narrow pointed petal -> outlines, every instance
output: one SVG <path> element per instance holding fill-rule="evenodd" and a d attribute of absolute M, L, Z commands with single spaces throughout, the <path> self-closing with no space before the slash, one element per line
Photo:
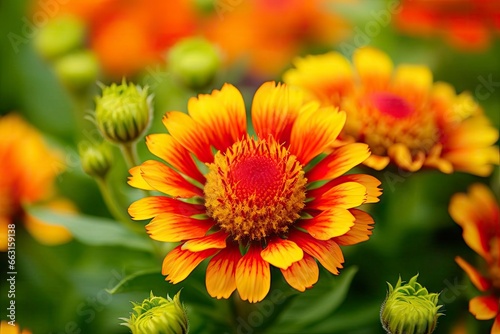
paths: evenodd
<path fill-rule="evenodd" d="M 298 116 L 293 126 L 290 141 L 290 150 L 304 166 L 321 153 L 325 152 L 328 146 L 332 144 L 338 136 L 345 124 L 346 118 L 346 113 L 333 107 L 315 108 L 311 107 L 303 110 Z"/>
<path fill-rule="evenodd" d="M 174 284 L 178 283 L 183 280 L 205 259 L 213 255 L 219 251 L 218 249 L 211 249 L 199 252 L 192 252 L 188 250 L 182 250 L 180 244 L 166 255 L 162 265 L 162 274 L 166 276 L 166 280 Z"/>
<path fill-rule="evenodd" d="M 267 246 L 261 253 L 261 257 L 272 265 L 279 268 L 283 269 L 287 269 L 293 263 L 302 259 L 303 255 L 303 251 L 292 241 L 284 239 L 278 238 L 274 238 L 269 241 Z"/>
<path fill-rule="evenodd" d="M 238 262 L 242 257 L 238 248 L 229 246 L 228 248 L 222 250 L 211 259 L 208 265 L 206 273 L 206 285 L 208 293 L 213 297 L 219 299 L 224 298 L 228 298 L 236 288 L 236 281 L 235 279 L 236 269 Z"/>
<path fill-rule="evenodd" d="M 163 119 L 163 123 L 173 138 L 189 151 L 193 153 L 199 160 L 206 163 L 213 161 L 213 156 L 208 139 L 204 132 L 200 130 L 198 125 L 191 117 L 184 113 L 176 111 L 166 113 Z"/>
<path fill-rule="evenodd" d="M 206 135 L 209 143 L 219 150 L 225 151 L 229 147 L 235 142 L 243 137 L 246 133 L 246 116 L 245 107 L 242 95 L 237 88 L 229 84 L 225 84 L 220 91 L 215 89 L 211 94 L 201 94 L 196 98 L 191 98 L 188 103 L 189 114 L 192 118 Z"/>
<path fill-rule="evenodd" d="M 188 198 L 196 196 L 203 196 L 203 190 L 190 183 L 179 174 L 169 167 L 162 163 L 154 160 L 150 160 L 143 163 L 140 167 L 142 178 L 152 187 L 156 190 L 171 196 L 176 197 Z"/>
<path fill-rule="evenodd" d="M 205 178 L 198 169 L 188 150 L 174 139 L 170 134 L 151 134 L 146 137 L 146 143 L 149 151 L 169 164 L 178 171 L 194 179 L 203 184 L 205 183 Z"/>
<path fill-rule="evenodd" d="M 238 292 L 242 300 L 247 300 L 251 303 L 255 303 L 263 300 L 268 293 L 270 288 L 270 284 L 271 276 L 269 263 L 260 256 L 261 250 L 259 245 L 251 245 L 248 251 L 238 262 L 235 275 L 236 279 L 236 284 Z"/>
<path fill-rule="evenodd" d="M 342 246 L 352 245 L 368 240 L 372 232 L 373 226 L 375 222 L 371 216 L 367 213 L 361 210 L 355 209 L 350 209 L 351 214 L 355 217 L 354 224 L 348 232 L 341 236 L 334 238 L 335 242 Z"/>
<path fill-rule="evenodd" d="M 289 235 L 289 239 L 295 242 L 306 253 L 317 259 L 327 270 L 336 275 L 339 273 L 338 268 L 343 268 L 342 264 L 344 260 L 342 252 L 340 248 L 336 242 L 332 240 L 317 240 L 308 234 L 294 229 Z"/>
<path fill-rule="evenodd" d="M 191 216 L 205 213 L 205 209 L 203 205 L 200 205 L 188 203 L 172 198 L 164 196 L 152 196 L 143 198 L 131 204 L 128 210 L 128 212 L 134 220 L 143 220 L 152 218 L 163 213 L 169 213 L 181 215 L 189 217 Z"/>
<path fill-rule="evenodd" d="M 330 180 L 342 175 L 367 159 L 370 155 L 369 145 L 361 143 L 354 143 L 352 144 L 348 144 L 337 149 L 322 160 L 307 173 L 306 176 L 309 182 L 324 180 Z"/>
<path fill-rule="evenodd" d="M 356 207 L 366 202 L 367 196 L 367 192 L 366 187 L 359 183 L 355 182 L 345 182 L 334 186 L 328 185 L 310 191 L 307 196 L 315 199 L 307 203 L 307 208 L 323 210 L 327 210 L 333 207 L 343 208 L 347 209 Z"/>
<path fill-rule="evenodd" d="M 320 240 L 326 240 L 343 235 L 349 231 L 354 224 L 355 218 L 347 209 L 337 208 L 333 208 L 322 212 L 318 215 L 309 219 L 304 219 L 300 221 L 299 226 L 307 231 L 313 238 Z"/>
<path fill-rule="evenodd" d="M 493 319 L 497 315 L 499 307 L 498 299 L 493 296 L 478 296 L 470 300 L 469 305 L 469 311 L 474 315 L 476 319 L 481 320 L 486 320 Z"/>
<path fill-rule="evenodd" d="M 299 89 L 282 84 L 273 82 L 266 82 L 259 88 L 255 94 L 252 105 L 252 121 L 256 134 L 261 138 L 266 138 L 271 134 L 275 139 L 281 143 L 290 143 L 290 136 L 293 124 L 304 104 L 303 92 Z"/>
<path fill-rule="evenodd" d="M 215 223 L 211 219 L 201 220 L 192 218 L 181 215 L 164 213 L 155 217 L 150 223 L 146 225 L 146 230 L 152 239 L 159 241 L 170 242 L 176 242 L 203 237 Z"/>
<path fill-rule="evenodd" d="M 181 250 L 189 250 L 193 252 L 197 252 L 213 248 L 218 249 L 222 249 L 226 247 L 226 240 L 228 236 L 227 232 L 222 231 L 218 231 L 209 235 L 194 239 L 191 239 L 185 242 L 182 246 Z"/>
<path fill-rule="evenodd" d="M 317 264 L 313 257 L 305 253 L 303 259 L 297 262 L 294 262 L 291 266 L 286 269 L 280 269 L 283 275 L 288 284 L 297 290 L 303 292 L 307 289 L 312 287 L 318 280 L 319 276 L 319 269 Z"/>
<path fill-rule="evenodd" d="M 465 271 L 471 281 L 480 291 L 484 291 L 488 290 L 491 286 L 491 282 L 477 271 L 475 268 L 462 258 L 457 256 L 455 260 L 460 267 Z"/>
<path fill-rule="evenodd" d="M 144 190 L 155 190 L 152 186 L 147 183 L 142 176 L 141 167 L 142 166 L 137 166 L 130 169 L 129 172 L 131 176 L 128 177 L 128 184 L 133 187 L 136 188 Z"/>

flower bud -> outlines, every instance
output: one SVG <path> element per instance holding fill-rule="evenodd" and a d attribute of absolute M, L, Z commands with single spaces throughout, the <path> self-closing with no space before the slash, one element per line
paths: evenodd
<path fill-rule="evenodd" d="M 151 292 L 150 297 L 144 300 L 141 304 L 133 303 L 133 311 L 130 318 L 120 318 L 126 322 L 121 324 L 130 328 L 133 334 L 183 334 L 188 333 L 188 321 L 186 312 L 183 306 L 180 302 L 179 293 L 176 294 L 172 300 L 170 297 L 165 298 L 156 296 Z"/>
<path fill-rule="evenodd" d="M 56 60 L 54 67 L 56 73 L 64 85 L 69 89 L 75 91 L 83 90 L 94 84 L 98 77 L 99 73 L 99 65 L 96 56 L 90 51 L 80 51 L 66 55 Z"/>
<path fill-rule="evenodd" d="M 67 15 L 53 19 L 41 28 L 36 36 L 34 43 L 35 47 L 42 56 L 47 59 L 52 60 L 66 54 L 76 50 L 82 47 L 85 41 L 86 35 L 86 28 L 84 22 L 73 16 Z"/>
<path fill-rule="evenodd" d="M 388 283 L 389 288 L 386 299 L 382 305 L 380 316 L 383 327 L 388 334 L 429 334 L 433 332 L 436 326 L 438 317 L 444 314 L 438 312 L 442 305 L 437 305 L 439 293 L 430 293 L 417 282 L 418 273 L 406 284 L 402 282 L 400 277 L 395 287 Z"/>
<path fill-rule="evenodd" d="M 131 83 L 127 84 L 125 80 L 119 85 L 103 86 L 102 95 L 96 98 L 95 120 L 98 128 L 102 135 L 108 140 L 116 144 L 126 144 L 134 142 L 144 135 L 148 128 L 152 117 L 152 109 L 151 104 L 153 96 L 148 94 L 148 88 L 137 86 Z"/>
<path fill-rule="evenodd" d="M 85 144 L 83 141 L 79 146 L 79 151 L 82 167 L 85 173 L 93 177 L 102 178 L 106 176 L 110 169 L 112 165 L 112 153 L 109 147 L 104 143 L 99 145 Z"/>
<path fill-rule="evenodd" d="M 220 66 L 220 57 L 216 49 L 211 43 L 204 39 L 200 38 L 188 38 L 177 43 L 170 51 L 168 57 L 169 71 L 179 80 L 188 87 L 196 89 L 206 87 L 214 78 Z"/>

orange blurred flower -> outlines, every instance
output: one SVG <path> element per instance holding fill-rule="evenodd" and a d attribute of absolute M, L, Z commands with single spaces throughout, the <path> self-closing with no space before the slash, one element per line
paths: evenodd
<path fill-rule="evenodd" d="M 289 62 L 292 57 L 304 51 L 305 46 L 318 45 L 331 45 L 338 42 L 348 34 L 348 25 L 342 18 L 334 13 L 331 7 L 333 0 L 318 0 L 304 1 L 300 0 L 280 1 L 270 0 L 242 1 L 232 6 L 231 1 L 217 0 L 215 4 L 216 14 L 209 18 L 202 29 L 207 38 L 220 47 L 227 57 L 228 63 L 233 63 L 239 60 L 245 60 L 248 64 L 251 73 L 263 77 L 273 77 L 279 74 Z"/>
<path fill-rule="evenodd" d="M 467 194 L 462 193 L 456 194 L 452 197 L 449 208 L 450 216 L 463 228 L 463 237 L 468 246 L 485 260 L 487 267 L 487 273 L 483 274 L 462 258 L 457 256 L 456 261 L 467 274 L 474 285 L 482 292 L 486 292 L 486 295 L 475 297 L 469 302 L 469 311 L 479 320 L 495 319 L 491 333 L 496 334 L 500 333 L 500 209 L 498 203 L 493 194 L 485 185 L 477 183 L 471 186 Z"/>
<path fill-rule="evenodd" d="M 166 49 L 182 38 L 193 34 L 196 29 L 196 16 L 190 0 L 171 1 L 151 0 L 70 0 L 61 6 L 58 15 L 72 14 L 83 19 L 88 25 L 90 46 L 96 53 L 105 74 L 117 78 L 133 74 L 150 64 L 160 61 Z"/>
<path fill-rule="evenodd" d="M 347 124 L 340 138 L 347 142 L 357 141 L 367 143 L 374 154 L 364 164 L 379 170 L 383 169 L 391 162 L 404 169 L 416 172 L 424 166 L 438 169 L 448 174 L 456 170 L 483 176 L 490 175 L 494 164 L 499 164 L 499 154 L 498 147 L 491 146 L 498 140 L 498 130 L 492 127 L 480 108 L 468 93 L 456 94 L 452 86 L 445 83 L 434 83 L 431 71 L 426 66 L 408 65 L 400 65 L 394 71 L 392 61 L 385 53 L 373 48 L 359 48 L 353 55 L 353 66 L 339 53 L 333 52 L 321 55 L 300 58 L 295 61 L 296 68 L 286 72 L 283 77 L 285 82 L 307 89 L 312 98 L 318 99 L 325 105 L 335 105 L 347 112 Z"/>
<path fill-rule="evenodd" d="M 167 113 L 162 121 L 170 134 L 149 135 L 146 140 L 149 150 L 168 164 L 150 160 L 130 170 L 129 184 L 137 188 L 160 191 L 168 196 L 147 197 L 132 204 L 128 211 L 135 220 L 153 219 L 145 228 L 152 239 L 167 242 L 183 242 L 167 255 L 163 263 L 162 272 L 170 282 L 177 283 L 185 279 L 204 259 L 211 257 L 206 274 L 206 284 L 209 295 L 218 298 L 227 298 L 237 289 L 241 298 L 250 302 L 259 302 L 270 292 L 270 265 L 280 269 L 286 281 L 295 289 L 303 291 L 317 282 L 319 273 L 316 259 L 331 273 L 338 274 L 344 260 L 340 245 L 352 245 L 367 240 L 371 234 L 373 220 L 369 214 L 357 208 L 360 204 L 378 202 L 380 182 L 372 176 L 361 174 L 342 175 L 371 155 L 367 145 L 355 143 L 339 148 L 314 165 L 310 164 L 338 135 L 345 123 L 345 113 L 333 107 L 320 108 L 317 103 L 306 103 L 300 90 L 269 82 L 262 85 L 255 94 L 252 107 L 252 122 L 257 138 L 250 137 L 247 133 L 245 105 L 241 93 L 233 86 L 226 83 L 221 90 L 189 99 L 188 105 L 189 115 L 175 111 Z M 205 164 L 200 168 L 193 156 Z"/>
<path fill-rule="evenodd" d="M 0 324 L 0 333 L 3 334 L 31 334 L 32 332 L 26 329 L 21 330 L 18 324 L 16 322 L 14 326 L 13 326 L 7 323 L 9 322 L 6 321 L 1 321 Z"/>
<path fill-rule="evenodd" d="M 16 218 L 24 219 L 28 229 L 37 240 L 46 244 L 60 244 L 70 240 L 71 236 L 68 230 L 60 226 L 49 225 L 25 214 L 22 210 L 22 204 L 30 204 L 45 199 L 51 195 L 54 179 L 61 170 L 62 163 L 59 156 L 47 148 L 40 134 L 19 116 L 15 114 L 10 114 L 0 118 L 0 132 L 2 140 L 0 142 L 0 172 L 3 176 L 0 180 L 0 250 L 3 251 L 7 249 L 8 224 L 15 224 Z M 64 211 L 74 211 L 73 206 L 64 199 L 50 205 L 58 207 L 62 206 Z"/>
<path fill-rule="evenodd" d="M 439 35 L 443 36 L 450 44 L 456 47 L 467 50 L 479 50 L 487 48 L 496 34 L 500 33 L 500 2 L 495 0 L 401 0 L 401 12 L 396 16 L 395 21 L 396 26 L 402 31 L 411 34 L 424 36 Z"/>

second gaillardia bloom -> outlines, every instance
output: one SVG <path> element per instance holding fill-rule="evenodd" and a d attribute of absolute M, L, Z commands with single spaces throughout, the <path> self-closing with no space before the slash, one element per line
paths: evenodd
<path fill-rule="evenodd" d="M 163 122 L 169 133 L 149 135 L 146 139 L 148 149 L 166 163 L 150 160 L 130 170 L 129 184 L 141 189 L 158 191 L 167 195 L 146 197 L 130 205 L 129 214 L 137 220 L 154 218 L 145 228 L 152 239 L 167 242 L 181 242 L 164 259 L 162 271 L 168 281 L 177 283 L 185 279 L 203 260 L 210 258 L 206 273 L 206 285 L 209 295 L 218 298 L 228 298 L 236 288 L 241 298 L 250 302 L 260 302 L 269 292 L 272 266 L 280 269 L 286 281 L 295 289 L 303 291 L 317 282 L 319 274 L 317 261 L 333 274 L 338 274 L 344 260 L 340 247 L 355 244 L 368 239 L 374 222 L 370 215 L 358 208 L 361 204 L 378 202 L 380 182 L 372 176 L 361 174 L 342 175 L 370 156 L 367 144 L 350 144 L 333 151 L 317 163 L 318 158 L 336 139 L 346 121 L 345 113 L 333 107 L 322 108 L 315 102 L 306 103 L 302 91 L 268 81 L 255 92 L 252 108 L 252 121 L 255 137 L 248 134 L 245 108 L 242 96 L 234 86 L 227 84 L 220 90 L 190 99 L 188 103 L 189 114 L 175 111 L 166 113 Z"/>

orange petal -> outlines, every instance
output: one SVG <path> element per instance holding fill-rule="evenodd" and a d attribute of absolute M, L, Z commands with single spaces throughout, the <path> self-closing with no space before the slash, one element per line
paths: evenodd
<path fill-rule="evenodd" d="M 229 247 L 222 250 L 211 259 L 206 270 L 206 285 L 208 293 L 213 297 L 219 299 L 224 298 L 228 298 L 236 288 L 236 284 L 235 275 L 238 262 L 242 257 L 238 248 L 239 247 Z"/>
<path fill-rule="evenodd" d="M 190 183 L 174 170 L 160 162 L 152 160 L 148 160 L 141 165 L 140 167 L 142 178 L 152 187 L 156 190 L 171 196 L 176 197 L 188 198 L 196 196 L 203 196 L 203 190 Z"/>
<path fill-rule="evenodd" d="M 199 252 L 192 252 L 188 250 L 182 250 L 180 244 L 166 255 L 162 265 L 162 274 L 166 276 L 166 280 L 171 283 L 175 284 L 185 279 L 196 267 L 199 264 L 205 259 L 213 255 L 219 251 L 218 249 L 210 249 Z"/>
<path fill-rule="evenodd" d="M 156 190 L 143 179 L 141 170 L 141 166 L 137 166 L 130 169 L 129 172 L 131 176 L 128 177 L 128 184 L 133 187 L 144 190 Z"/>
<path fill-rule="evenodd" d="M 189 217 L 194 215 L 206 213 L 203 205 L 199 205 L 183 202 L 179 200 L 164 196 L 152 196 L 143 198 L 131 204 L 127 211 L 134 220 L 143 220 L 152 218 L 163 213 L 170 213 L 177 214 Z"/>
<path fill-rule="evenodd" d="M 425 161 L 425 155 L 422 151 L 414 155 L 411 154 L 410 149 L 406 145 L 397 143 L 393 145 L 388 148 L 388 156 L 393 160 L 395 164 L 404 169 L 412 172 L 420 170 Z"/>
<path fill-rule="evenodd" d="M 456 256 L 455 260 L 460 267 L 465 271 L 471 281 L 480 291 L 484 291 L 488 290 L 491 286 L 491 282 L 486 278 L 479 273 L 475 268 L 466 261 L 460 257 Z"/>
<path fill-rule="evenodd" d="M 333 185 L 329 183 L 317 189 L 315 189 L 307 193 L 307 197 L 314 198 L 314 199 L 306 204 L 308 208 L 323 210 L 327 210 L 333 207 L 335 207 L 347 209 L 359 206 L 365 202 L 367 198 L 367 192 L 366 187 L 359 183 L 355 182 L 344 182 L 344 183 Z"/>
<path fill-rule="evenodd" d="M 496 317 L 492 328 L 491 330 L 491 334 L 496 334 L 500 333 L 500 312 L 499 312 Z"/>
<path fill-rule="evenodd" d="M 342 264 L 344 260 L 342 252 L 336 242 L 332 240 L 317 240 L 308 234 L 293 229 L 289 235 L 289 239 L 295 242 L 305 252 L 317 259 L 327 270 L 336 275 L 339 273 L 338 268 L 342 268 Z"/>
<path fill-rule="evenodd" d="M 318 281 L 319 275 L 319 269 L 317 264 L 315 260 L 309 254 L 304 254 L 303 259 L 299 261 L 292 264 L 287 270 L 281 269 L 283 275 L 288 284 L 297 290 L 302 292 L 311 287 Z"/>
<path fill-rule="evenodd" d="M 348 174 L 350 175 L 345 175 L 338 178 L 332 181 L 331 185 L 344 183 L 345 182 L 356 182 L 366 187 L 367 194 L 367 198 L 365 203 L 376 203 L 380 201 L 379 197 L 382 195 L 382 190 L 378 187 L 382 184 L 378 179 L 370 175 L 366 174 Z"/>
<path fill-rule="evenodd" d="M 224 151 L 234 143 L 243 137 L 246 133 L 246 113 L 243 98 L 239 90 L 232 85 L 225 83 L 221 90 L 215 90 L 210 94 L 201 94 L 196 98 L 191 98 L 188 103 L 189 114 L 198 125 L 200 129 L 197 131 L 203 131 L 206 135 L 209 143 L 217 149 Z"/>
<path fill-rule="evenodd" d="M 393 70 L 393 64 L 391 59 L 386 54 L 379 50 L 371 47 L 362 47 L 355 51 L 353 55 L 353 61 L 363 85 L 371 91 L 384 90 L 389 83 Z"/>
<path fill-rule="evenodd" d="M 196 219 L 176 214 L 164 213 L 155 217 L 150 223 L 146 225 L 146 230 L 152 239 L 167 242 L 175 242 L 197 238 L 203 237 L 215 223 L 211 219 L 205 220 Z"/>
<path fill-rule="evenodd" d="M 386 156 L 380 156 L 372 154 L 371 156 L 366 159 L 363 163 L 365 165 L 369 167 L 379 171 L 383 169 L 388 166 L 390 162 L 390 158 Z"/>
<path fill-rule="evenodd" d="M 262 259 L 260 254 L 261 250 L 259 245 L 251 245 L 248 251 L 238 262 L 235 275 L 236 279 L 236 284 L 239 295 L 242 300 L 248 300 L 251 304 L 263 300 L 268 293 L 270 288 L 270 281 L 271 277 L 270 272 L 270 267 L 268 262 Z"/>
<path fill-rule="evenodd" d="M 272 265 L 279 268 L 283 269 L 287 269 L 293 263 L 298 261 L 302 259 L 303 255 L 303 251 L 292 241 L 284 239 L 278 238 L 274 238 L 269 241 L 267 246 L 261 253 L 261 257 Z"/>
<path fill-rule="evenodd" d="M 315 157 L 326 150 L 329 145 L 333 143 L 344 126 L 346 119 L 346 113 L 333 107 L 318 108 L 312 106 L 303 110 L 298 116 L 293 126 L 290 141 L 290 152 L 295 155 L 300 162 L 305 165 Z"/>
<path fill-rule="evenodd" d="M 478 296 L 470 300 L 469 305 L 469 311 L 474 315 L 476 319 L 481 320 L 486 320 L 493 319 L 497 315 L 499 307 L 498 299 L 493 296 Z"/>
<path fill-rule="evenodd" d="M 300 111 L 304 105 L 304 101 L 303 92 L 299 89 L 288 86 L 284 84 L 272 82 L 266 82 L 256 91 L 252 105 L 252 121 L 256 134 L 261 138 L 266 138 L 271 134 L 279 143 L 289 143 L 292 127 Z"/>
<path fill-rule="evenodd" d="M 166 113 L 162 120 L 164 125 L 175 140 L 178 142 L 189 151 L 193 153 L 199 160 L 206 163 L 213 161 L 213 155 L 211 151 L 210 144 L 206 135 L 202 130 L 201 132 L 199 126 L 191 117 L 184 113 L 176 111 Z"/>
<path fill-rule="evenodd" d="M 308 182 L 333 179 L 343 174 L 364 161 L 370 156 L 369 145 L 362 143 L 355 143 L 351 144 L 348 144 L 335 150 L 311 169 L 306 175 Z"/>
<path fill-rule="evenodd" d="M 226 247 L 226 240 L 228 236 L 227 232 L 222 231 L 218 231 L 209 235 L 194 239 L 190 239 L 183 244 L 181 250 L 189 250 L 193 252 L 197 252 L 212 248 L 218 249 L 222 249 Z"/>
<path fill-rule="evenodd" d="M 300 221 L 299 226 L 307 231 L 313 237 L 319 240 L 326 240 L 343 235 L 349 231 L 354 224 L 355 217 L 346 209 L 338 208 L 333 208 L 322 212 L 318 215 L 310 219 L 304 219 Z"/>
<path fill-rule="evenodd" d="M 393 85 L 395 92 L 401 92 L 413 99 L 418 98 L 423 98 L 423 96 L 429 92 L 433 84 L 433 74 L 427 66 L 417 65 L 406 65 L 399 65 L 396 69 L 394 74 Z"/>
<path fill-rule="evenodd" d="M 350 209 L 351 214 L 355 217 L 354 224 L 348 232 L 341 236 L 334 238 L 334 241 L 341 245 L 347 246 L 348 245 L 352 245 L 368 240 L 372 232 L 374 221 L 372 217 L 367 213 L 361 210 L 355 209 Z"/>
<path fill-rule="evenodd" d="M 12 223 L 12 222 L 9 217 L 0 216 L 0 252 L 2 252 L 7 251 L 8 247 L 8 225 Z"/>
<path fill-rule="evenodd" d="M 146 143 L 149 151 L 169 164 L 178 171 L 198 181 L 203 184 L 205 183 L 205 178 L 198 169 L 188 150 L 180 144 L 169 134 L 151 134 L 146 137 Z"/>

